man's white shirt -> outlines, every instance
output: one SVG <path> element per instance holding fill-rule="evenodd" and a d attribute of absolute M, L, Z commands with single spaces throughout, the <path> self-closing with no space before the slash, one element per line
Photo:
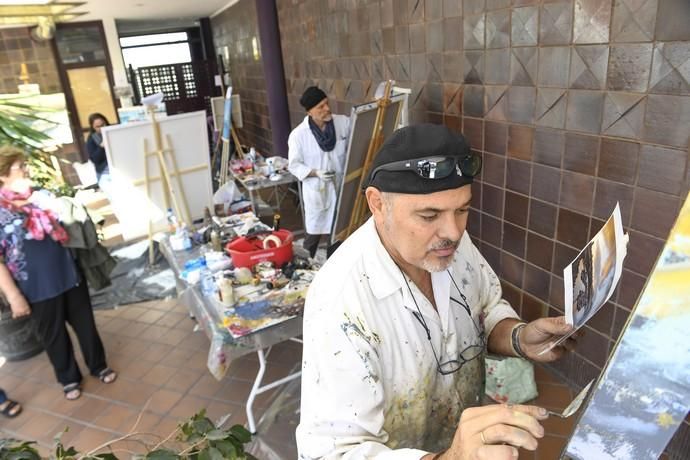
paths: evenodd
<path fill-rule="evenodd" d="M 437 311 L 409 278 L 409 290 L 401 272 L 381 243 L 372 218 L 364 225 L 348 238 L 317 274 L 308 292 L 304 317 L 304 342 L 300 424 L 297 429 L 297 441 L 300 458 L 358 459 L 371 458 L 419 459 L 428 452 L 437 452 L 449 447 L 463 408 L 479 405 L 484 391 L 484 355 L 464 364 L 458 372 L 445 376 L 439 373 L 427 332 L 415 315 L 418 308 L 430 332 L 433 348 L 441 362 L 458 358 L 459 351 L 481 343 L 478 329 L 484 331 L 486 340 L 497 323 L 506 318 L 519 318 L 503 297 L 498 278 L 465 232 L 449 270 L 431 274 Z M 465 297 L 472 315 L 470 319 L 456 285 Z"/>

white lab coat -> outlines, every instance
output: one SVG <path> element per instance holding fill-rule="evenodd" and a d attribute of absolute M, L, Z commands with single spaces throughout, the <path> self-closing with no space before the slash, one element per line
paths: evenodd
<path fill-rule="evenodd" d="M 330 234 L 335 212 L 338 193 L 343 177 L 350 125 L 349 117 L 342 115 L 333 115 L 334 124 L 336 135 L 336 144 L 333 150 L 325 153 L 319 146 L 309 126 L 308 116 L 292 131 L 288 139 L 288 170 L 302 182 L 302 191 L 306 232 L 310 234 Z M 335 180 L 324 181 L 317 177 L 307 177 L 311 170 L 324 170 L 336 172 Z"/>
<path fill-rule="evenodd" d="M 449 447 L 463 408 L 478 405 L 484 392 L 484 357 L 467 362 L 457 373 L 446 376 L 437 373 L 437 364 L 425 331 L 413 314 L 417 309 L 401 273 L 381 243 L 371 218 L 346 240 L 317 274 L 309 289 L 305 308 L 303 334 L 304 340 L 300 422 L 296 434 L 300 459 L 418 459 L 429 452 L 438 452 Z M 502 296 L 499 280 L 465 232 L 462 238 L 453 263 L 447 271 L 432 274 L 432 283 L 437 311 L 416 286 L 409 281 L 415 299 L 430 331 L 434 349 L 442 362 L 457 358 L 458 351 L 480 342 L 478 330 L 484 329 L 487 340 L 495 325 L 504 319 L 519 317 Z M 461 299 L 451 279 L 451 275 L 466 297 L 474 321 L 462 306 L 450 298 Z"/>

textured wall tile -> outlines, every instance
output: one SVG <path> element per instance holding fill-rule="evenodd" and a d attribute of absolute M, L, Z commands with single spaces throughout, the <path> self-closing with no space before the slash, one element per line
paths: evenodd
<path fill-rule="evenodd" d="M 509 222 L 524 228 L 527 226 L 528 206 L 528 197 L 508 191 L 505 193 L 504 215 L 504 219 Z M 499 158 L 505 160 L 504 156 Z"/>
<path fill-rule="evenodd" d="M 581 44 L 584 43 L 605 43 L 609 41 L 609 29 L 612 3 L 611 5 L 611 0 L 575 0 L 574 15 L 573 42 Z"/>
<path fill-rule="evenodd" d="M 686 95 L 690 95 L 690 43 L 686 42 L 684 43 L 657 43 L 654 49 L 652 65 L 652 71 L 650 85 L 650 92 L 667 94 Z"/>
<path fill-rule="evenodd" d="M 665 242 L 659 239 L 651 237 L 642 233 L 631 231 L 629 235 L 630 240 L 628 246 L 628 253 L 625 261 L 628 268 L 640 274 L 647 275 L 653 267 L 655 262 L 663 247 Z"/>
<path fill-rule="evenodd" d="M 571 39 L 572 27 L 572 17 L 573 5 L 571 0 L 566 2 L 548 3 L 541 6 L 540 21 L 539 41 L 541 45 L 569 44 Z"/>
<path fill-rule="evenodd" d="M 462 2 L 457 0 L 443 0 L 443 13 L 444 17 L 454 17 L 462 15 Z"/>
<path fill-rule="evenodd" d="M 554 249 L 554 259 L 552 272 L 556 273 L 562 276 L 564 268 L 570 264 L 577 255 L 579 251 L 560 243 L 556 243 Z M 562 309 L 563 299 L 563 278 L 558 278 L 560 282 L 556 284 L 559 285 L 557 303 L 553 303 L 556 307 L 560 306 Z M 555 300 L 552 294 L 551 301 Z"/>
<path fill-rule="evenodd" d="M 532 145 L 534 132 L 534 128 L 528 126 L 514 125 L 510 125 L 508 132 L 508 142 L 507 153 L 509 157 L 525 160 L 530 160 L 532 157 Z"/>
<path fill-rule="evenodd" d="M 640 156 L 638 186 L 653 190 L 677 195 L 680 193 L 685 174 L 689 154 L 685 151 L 671 149 L 650 145 L 643 145 L 641 149 Z"/>
<path fill-rule="evenodd" d="M 484 80 L 484 74 L 485 60 L 483 51 L 465 51 L 463 60 L 464 82 L 467 84 L 483 84 Z"/>
<path fill-rule="evenodd" d="M 405 26 L 397 26 L 394 28 L 395 42 L 395 47 L 396 53 L 409 53 L 410 47 L 409 26 L 403 25 Z"/>
<path fill-rule="evenodd" d="M 690 97 L 686 96 L 674 96 L 648 95 L 647 110 L 645 116 L 644 140 L 655 143 L 683 148 L 687 147 L 690 133 L 688 129 L 690 125 Z"/>
<path fill-rule="evenodd" d="M 426 86 L 426 90 L 425 94 L 426 98 L 427 110 L 432 112 L 436 112 L 438 113 L 443 112 L 443 86 L 438 83 L 428 83 Z"/>
<path fill-rule="evenodd" d="M 463 46 L 462 19 L 460 18 L 445 18 L 443 22 L 444 46 L 444 50 L 455 52 L 462 50 Z"/>
<path fill-rule="evenodd" d="M 590 175 L 594 175 L 596 169 L 599 152 L 599 137 L 582 135 L 574 133 L 566 133 L 565 148 L 565 152 L 563 160 L 563 168 L 567 170 Z"/>
<path fill-rule="evenodd" d="M 525 258 L 526 238 L 526 231 L 522 228 L 515 226 L 504 221 L 503 226 L 503 233 L 502 248 L 506 251 L 520 258 Z"/>
<path fill-rule="evenodd" d="M 442 18 L 443 14 L 443 0 L 425 0 L 424 5 L 424 13 L 426 21 L 430 21 Z"/>
<path fill-rule="evenodd" d="M 565 142 L 565 136 L 564 131 L 537 127 L 535 131 L 533 146 L 533 160 L 539 163 L 559 168 L 561 167 L 562 159 L 564 154 Z"/>
<path fill-rule="evenodd" d="M 484 183 L 482 185 L 482 210 L 492 216 L 502 219 L 503 215 L 504 190 Z"/>
<path fill-rule="evenodd" d="M 690 24 L 690 3 L 686 0 L 664 0 L 659 2 L 656 20 L 656 39 L 661 41 L 684 40 L 690 40 L 690 27 L 687 26 Z"/>
<path fill-rule="evenodd" d="M 553 259 L 553 254 L 554 244 L 552 240 L 544 238 L 535 233 L 529 232 L 527 238 L 527 260 L 532 263 L 546 270 L 551 270 Z"/>
<path fill-rule="evenodd" d="M 414 23 L 424 21 L 424 2 L 417 0 L 407 0 L 407 15 L 409 23 Z"/>
<path fill-rule="evenodd" d="M 582 248 L 587 242 L 588 238 L 589 218 L 582 214 L 564 209 L 560 209 L 559 213 L 557 227 L 557 239 L 562 242 L 576 248 Z"/>
<path fill-rule="evenodd" d="M 511 2 L 510 0 L 486 0 L 486 9 L 488 10 L 492 10 L 504 8 L 510 6 Z"/>
<path fill-rule="evenodd" d="M 555 128 L 563 128 L 565 124 L 566 113 L 567 91 L 562 89 L 539 88 L 537 94 L 537 101 L 536 106 L 535 121 L 537 125 Z"/>
<path fill-rule="evenodd" d="M 491 244 L 497 247 L 501 247 L 502 235 L 502 226 L 501 221 L 488 214 L 483 214 L 481 224 L 481 236 L 483 241 Z M 495 270 L 497 268 L 492 265 Z"/>
<path fill-rule="evenodd" d="M 615 45 L 611 47 L 607 79 L 607 88 L 614 90 L 645 92 L 647 89 L 651 67 L 652 49 L 652 44 L 631 44 L 629 45 Z"/>
<path fill-rule="evenodd" d="M 535 88 L 525 87 L 510 87 L 508 91 L 508 110 L 509 120 L 518 123 L 532 123 L 534 118 L 536 93 Z"/>
<path fill-rule="evenodd" d="M 437 82 L 439 83 L 443 81 L 442 75 L 443 69 L 443 55 L 440 53 L 426 53 L 426 69 L 427 73 L 426 77 L 427 81 L 432 82 Z"/>
<path fill-rule="evenodd" d="M 463 57 L 461 53 L 453 52 L 449 53 L 444 53 L 442 59 L 443 62 L 442 67 L 442 77 L 443 81 L 449 81 L 454 82 L 463 80 Z"/>
<path fill-rule="evenodd" d="M 560 191 L 561 177 L 561 170 L 554 168 L 537 164 L 534 164 L 533 167 L 531 189 L 531 196 L 543 200 L 550 203 L 558 203 L 558 199 Z"/>
<path fill-rule="evenodd" d="M 669 232 L 676 218 L 679 202 L 678 197 L 648 190 L 638 187 L 635 191 L 635 195 L 633 212 L 631 224 L 632 228 L 664 239 L 667 238 Z"/>
<path fill-rule="evenodd" d="M 569 54 L 570 52 L 570 47 L 541 47 L 539 53 L 539 86 L 565 88 L 568 86 L 568 73 L 570 58 Z"/>
<path fill-rule="evenodd" d="M 570 87 L 576 89 L 605 89 L 609 52 L 608 45 L 590 45 L 588 46 L 573 46 L 571 54 L 570 77 L 569 79 Z"/>
<path fill-rule="evenodd" d="M 507 252 L 503 251 L 501 254 L 501 269 L 500 276 L 506 281 L 512 284 L 518 288 L 522 288 L 522 280 L 524 272 L 524 267 L 525 263 L 520 259 Z"/>
<path fill-rule="evenodd" d="M 487 121 L 485 124 L 484 141 L 485 151 L 505 156 L 507 143 L 507 125 L 503 123 L 498 123 Z"/>
<path fill-rule="evenodd" d="M 462 0 L 463 5 L 463 15 L 470 15 L 484 12 L 485 4 L 485 0 Z"/>
<path fill-rule="evenodd" d="M 578 131 L 583 131 L 593 133 L 599 133 L 601 122 L 604 94 L 600 92 L 576 90 L 570 90 L 569 95 L 567 114 L 566 128 Z"/>
<path fill-rule="evenodd" d="M 483 49 L 485 42 L 485 17 L 483 13 L 478 15 L 468 16 L 464 17 L 463 29 L 464 45 L 464 49 Z"/>
<path fill-rule="evenodd" d="M 654 37 L 654 31 L 658 0 L 615 0 L 613 12 L 613 17 L 611 35 L 611 42 L 631 42 L 652 41 Z"/>
<path fill-rule="evenodd" d="M 426 31 L 424 23 L 419 23 L 410 25 L 408 29 L 409 43 L 409 49 L 411 53 L 418 53 L 426 51 Z"/>
<path fill-rule="evenodd" d="M 598 168 L 597 169 L 599 177 L 627 184 L 634 184 L 636 179 L 639 156 L 640 144 L 632 142 L 603 138 L 601 143 Z"/>
<path fill-rule="evenodd" d="M 503 121 L 507 120 L 508 94 L 508 86 L 485 86 L 486 104 L 486 118 L 495 121 Z"/>
<path fill-rule="evenodd" d="M 548 301 L 550 285 L 550 273 L 534 266 L 526 263 L 523 284 L 523 289 L 543 301 Z"/>
<path fill-rule="evenodd" d="M 593 202 L 595 179 L 589 175 L 566 172 L 562 173 L 562 180 L 560 198 L 559 202 L 562 207 L 568 208 L 588 215 L 591 214 Z"/>
<path fill-rule="evenodd" d="M 511 29 L 512 45 L 514 46 L 531 45 L 536 45 L 538 41 L 538 7 L 524 7 L 522 8 L 514 8 L 512 11 Z"/>
<path fill-rule="evenodd" d="M 510 15 L 508 10 L 502 10 L 500 11 L 491 12 L 486 14 L 486 48 L 502 48 L 510 46 Z"/>
<path fill-rule="evenodd" d="M 512 85 L 523 86 L 536 86 L 538 67 L 538 47 L 518 47 L 511 49 L 510 82 Z"/>
<path fill-rule="evenodd" d="M 621 93 L 612 93 L 610 92 L 606 94 L 602 124 L 602 134 L 639 139 L 642 133 L 643 121 L 646 99 L 641 95 Z"/>
<path fill-rule="evenodd" d="M 467 116 L 480 117 L 484 115 L 484 86 L 466 85 L 463 94 L 463 114 Z"/>
<path fill-rule="evenodd" d="M 444 36 L 443 21 L 439 20 L 438 21 L 428 22 L 424 23 L 426 31 L 426 52 L 439 52 L 443 51 L 444 47 Z"/>
<path fill-rule="evenodd" d="M 593 216 L 602 219 L 608 219 L 614 209 L 617 201 L 620 205 L 622 222 L 623 226 L 628 226 L 630 222 L 630 218 L 632 214 L 632 207 L 634 187 L 618 183 L 597 178 L 596 193 L 594 201 Z"/>
<path fill-rule="evenodd" d="M 493 49 L 485 51 L 485 84 L 508 84 L 509 80 L 510 58 L 510 50 L 506 48 L 502 49 Z"/>
<path fill-rule="evenodd" d="M 506 188 L 510 190 L 525 194 L 525 195 L 529 194 L 531 182 L 531 162 L 514 159 L 509 158 L 507 160 L 506 184 Z"/>
<path fill-rule="evenodd" d="M 529 229 L 534 231 L 549 238 L 552 238 L 556 230 L 556 216 L 557 210 L 556 206 L 551 205 L 538 200 L 530 200 L 529 219 Z"/>

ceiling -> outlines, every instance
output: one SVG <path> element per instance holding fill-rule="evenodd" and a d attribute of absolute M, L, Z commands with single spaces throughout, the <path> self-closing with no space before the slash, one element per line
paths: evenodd
<path fill-rule="evenodd" d="M 75 9 L 74 11 L 87 11 L 89 12 L 75 20 L 79 21 L 96 20 L 106 18 L 114 18 L 120 20 L 134 20 L 138 21 L 147 20 L 194 19 L 209 16 L 223 9 L 228 5 L 238 1 L 223 0 L 95 0 L 78 0 L 85 1 L 85 5 Z"/>

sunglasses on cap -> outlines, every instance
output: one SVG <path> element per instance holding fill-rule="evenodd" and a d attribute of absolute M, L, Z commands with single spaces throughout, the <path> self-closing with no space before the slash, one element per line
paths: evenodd
<path fill-rule="evenodd" d="M 443 179 L 453 174 L 460 176 L 473 178 L 480 172 L 482 164 L 481 157 L 472 154 L 468 154 L 460 157 L 455 156 L 449 157 L 444 157 L 440 156 L 398 161 L 378 166 L 374 170 L 371 175 L 370 181 L 372 181 L 378 172 L 383 171 L 397 172 L 404 171 L 410 171 L 414 172 L 419 176 L 425 179 Z"/>

